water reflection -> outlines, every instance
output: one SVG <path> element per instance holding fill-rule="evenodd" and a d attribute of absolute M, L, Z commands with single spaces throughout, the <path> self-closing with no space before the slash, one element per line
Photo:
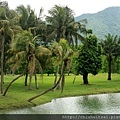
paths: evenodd
<path fill-rule="evenodd" d="M 52 100 L 52 102 L 48 103 L 35 107 L 30 108 L 22 109 L 7 111 L 1 111 L 1 113 L 10 114 L 118 114 L 116 113 L 120 114 L 120 93 L 112 93 L 114 94 L 109 94 L 93 95 L 89 95 L 77 97 L 73 97 L 61 98 Z"/>
<path fill-rule="evenodd" d="M 98 98 L 100 97 L 94 96 L 84 96 L 82 99 L 82 101 L 78 101 L 78 104 L 80 104 L 82 108 L 82 113 L 87 113 L 85 112 L 93 114 L 95 113 L 99 113 L 99 110 L 100 112 L 102 108 L 103 110 L 103 106 L 102 101 Z M 80 109 L 81 109 L 81 108 L 80 107 Z"/>

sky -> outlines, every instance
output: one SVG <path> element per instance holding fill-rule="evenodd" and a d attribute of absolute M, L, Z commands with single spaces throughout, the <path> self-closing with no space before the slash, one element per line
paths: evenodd
<path fill-rule="evenodd" d="M 108 7 L 116 6 L 120 6 L 120 0 L 6 0 L 8 2 L 10 9 L 14 9 L 18 6 L 22 4 L 23 5 L 25 6 L 30 5 L 32 9 L 34 9 L 36 14 L 38 15 L 39 13 L 40 8 L 42 7 L 44 10 L 44 14 L 47 15 L 47 11 L 51 9 L 53 6 L 57 4 L 57 5 L 66 6 L 66 5 L 71 9 L 74 11 L 75 15 L 74 15 L 75 17 L 85 13 L 95 13 L 104 9 Z M 4 0 L 0 0 L 3 1 L 4 1 Z"/>

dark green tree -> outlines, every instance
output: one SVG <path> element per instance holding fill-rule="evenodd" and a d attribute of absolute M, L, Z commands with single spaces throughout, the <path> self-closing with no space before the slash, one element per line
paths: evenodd
<path fill-rule="evenodd" d="M 94 75 L 98 74 L 99 69 L 102 67 L 101 60 L 101 50 L 100 46 L 97 42 L 97 37 L 95 35 L 91 34 L 87 36 L 86 39 L 86 40 L 83 45 L 79 48 L 78 52 L 78 56 L 76 60 L 76 69 L 75 69 L 77 74 L 79 74 L 83 75 L 83 84 L 89 84 L 88 79 L 88 74 L 90 73 Z"/>

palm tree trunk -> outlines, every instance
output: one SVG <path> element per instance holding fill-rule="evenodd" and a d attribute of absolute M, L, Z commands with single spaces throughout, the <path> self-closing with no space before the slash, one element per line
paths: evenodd
<path fill-rule="evenodd" d="M 73 85 L 76 79 L 76 75 L 75 74 L 73 81 Z"/>
<path fill-rule="evenodd" d="M 65 69 L 65 65 L 63 64 L 62 63 L 61 74 L 58 81 L 57 82 L 54 86 L 47 90 L 37 95 L 32 97 L 29 99 L 28 98 L 28 102 L 30 102 L 35 99 L 49 92 L 50 91 L 51 91 L 57 87 L 57 86 L 60 82 L 63 76 L 64 71 Z"/>
<path fill-rule="evenodd" d="M 65 84 L 65 79 L 64 70 L 63 73 L 61 83 L 61 92 L 62 94 Z"/>
<path fill-rule="evenodd" d="M 4 35 L 1 43 L 1 82 L 0 86 L 1 94 L 3 94 L 3 89 L 4 75 L 4 44 L 5 40 Z"/>
<path fill-rule="evenodd" d="M 20 75 L 11 81 L 6 88 L 3 94 L 3 96 L 5 96 L 8 90 L 12 84 L 14 82 L 19 78 L 23 76 L 24 74 L 24 73 Z"/>
<path fill-rule="evenodd" d="M 75 44 L 77 50 L 78 46 L 78 40 L 76 36 L 75 41 L 76 46 Z"/>
<path fill-rule="evenodd" d="M 32 88 L 32 75 L 30 75 L 29 85 L 28 89 L 31 90 Z"/>
<path fill-rule="evenodd" d="M 35 83 L 36 89 L 39 89 L 38 84 L 36 72 L 36 69 L 35 72 Z"/>
<path fill-rule="evenodd" d="M 25 76 L 25 84 L 24 82 L 25 86 L 27 86 L 28 74 L 29 71 L 28 68 L 29 61 L 27 57 L 27 60 L 26 68 L 25 73 L 26 71 Z M 30 51 L 30 50 L 29 49 L 29 51 Z M 29 55 L 29 52 L 28 53 Z M 27 56 L 28 56 L 28 55 L 27 54 Z"/>
<path fill-rule="evenodd" d="M 27 86 L 27 82 L 28 76 L 28 70 L 26 70 L 25 79 L 25 86 Z"/>
<path fill-rule="evenodd" d="M 72 48 L 74 48 L 75 44 L 74 46 L 74 42 L 72 38 L 71 40 Z"/>
<path fill-rule="evenodd" d="M 88 73 L 86 71 L 83 75 L 83 84 L 89 84 L 88 81 Z"/>
<path fill-rule="evenodd" d="M 108 80 L 111 80 L 111 64 L 112 60 L 110 59 L 108 62 Z"/>
<path fill-rule="evenodd" d="M 55 75 L 54 85 L 55 85 L 57 80 L 59 70 L 59 66 L 58 64 Z"/>
<path fill-rule="evenodd" d="M 60 75 L 61 76 L 65 75 L 64 74 L 63 72 L 64 72 L 62 68 L 63 68 L 64 64 L 64 62 L 62 62 L 61 70 Z M 58 85 L 57 86 L 58 91 L 61 87 L 60 84 L 60 81 Z M 62 76 L 61 79 L 63 79 Z"/>

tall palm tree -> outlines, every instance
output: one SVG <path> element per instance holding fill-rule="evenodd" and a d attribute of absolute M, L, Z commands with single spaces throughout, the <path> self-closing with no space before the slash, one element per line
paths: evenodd
<path fill-rule="evenodd" d="M 14 33 L 11 27 L 11 22 L 10 21 L 11 19 L 10 14 L 7 13 L 12 13 L 9 9 L 7 3 L 6 5 L 6 1 L 5 4 L 1 4 L 0 2 L 0 10 L 1 8 L 0 17 L 0 36 L 1 40 L 0 38 L 1 48 L 1 84 L 0 89 L 1 87 L 1 93 L 3 93 L 3 89 L 2 86 L 4 85 L 2 85 L 4 81 L 4 50 L 6 39 L 7 37 L 5 36 L 10 36 L 11 40 L 15 39 L 14 38 Z M 12 18 L 13 16 L 12 20 L 15 16 L 13 15 Z"/>
<path fill-rule="evenodd" d="M 47 23 L 51 26 L 53 27 L 51 27 L 52 29 L 50 30 L 54 31 L 51 33 L 54 33 L 54 39 L 58 42 L 59 42 L 61 38 L 65 38 L 68 42 L 70 44 L 74 44 L 74 40 L 73 40 L 75 37 L 77 41 L 77 39 L 84 40 L 84 37 L 81 35 L 80 34 L 78 31 L 78 30 L 82 30 L 79 32 L 83 32 L 83 25 L 80 24 L 80 22 L 75 22 L 74 18 L 74 14 L 72 10 L 66 6 L 64 7 L 56 5 L 50 10 L 49 11 L 50 16 L 47 16 L 46 19 Z M 74 38 L 73 37 L 74 35 Z"/>
<path fill-rule="evenodd" d="M 116 34 L 116 36 L 109 34 L 107 35 L 105 35 L 105 39 L 101 41 L 101 43 L 103 51 L 103 55 L 105 55 L 107 59 L 108 63 L 108 80 L 111 80 L 111 67 L 113 59 L 113 58 L 118 56 L 119 54 L 120 56 L 120 40 Z"/>

